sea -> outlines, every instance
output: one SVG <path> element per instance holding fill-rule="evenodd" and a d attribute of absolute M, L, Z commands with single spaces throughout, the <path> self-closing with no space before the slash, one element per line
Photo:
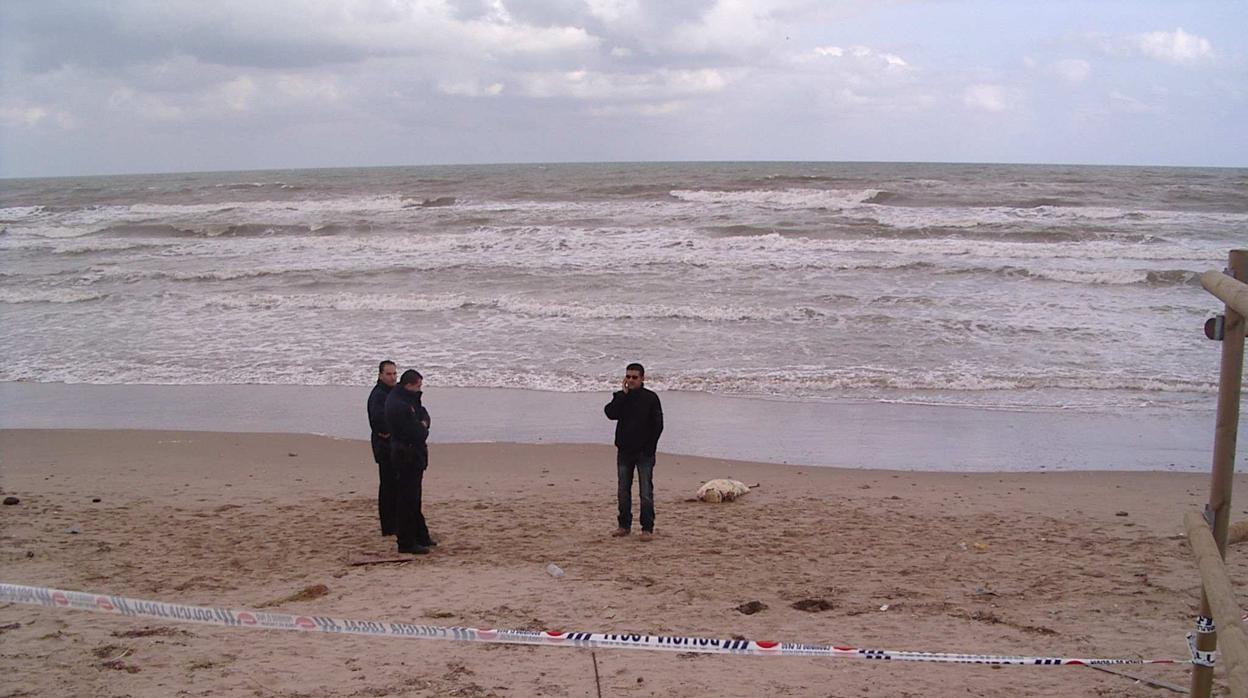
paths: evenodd
<path fill-rule="evenodd" d="M 908 163 L 718 162 L 446 166 L 229 172 L 0 180 L 0 382 L 124 385 L 258 385 L 369 386 L 381 358 L 421 370 L 429 387 L 512 388 L 550 393 L 601 393 L 616 387 L 626 362 L 642 362 L 651 389 L 794 404 L 891 404 L 947 406 L 992 411 L 1123 413 L 1144 409 L 1162 415 L 1212 407 L 1217 388 L 1220 345 L 1205 338 L 1202 327 L 1223 305 L 1199 286 L 1200 272 L 1225 268 L 1228 249 L 1248 247 L 1248 169 Z"/>

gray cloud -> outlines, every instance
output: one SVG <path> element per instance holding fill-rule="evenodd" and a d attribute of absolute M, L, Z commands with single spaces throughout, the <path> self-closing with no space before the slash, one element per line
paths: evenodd
<path fill-rule="evenodd" d="M 181 56 L 190 56 L 205 62 L 229 66 L 280 67 L 304 67 L 363 59 L 368 53 L 358 47 L 317 37 L 309 38 L 283 32 L 261 33 L 261 26 L 241 27 L 228 21 L 225 7 L 202 3 L 194 11 L 179 13 L 180 3 L 119 2 L 106 5 L 53 0 L 45 3 L 20 2 L 4 5 L 5 40 L 12 43 L 12 57 L 18 70 L 37 74 L 55 71 L 68 66 L 104 71 Z M 203 7 L 221 7 L 220 14 L 204 12 Z"/>
<path fill-rule="evenodd" d="M 1244 91 L 1225 87 L 1245 84 L 1244 38 L 1196 12 L 1155 30 L 1116 30 L 1093 19 L 1078 39 L 1035 31 L 1033 18 L 1013 6 L 973 2 L 963 11 L 976 16 L 995 12 L 995 32 L 975 32 L 957 6 L 941 3 L 790 0 L 456 0 L 220 0 L 216 2 L 122 0 L 106 3 L 11 0 L 0 7 L 0 174 L 531 160 L 788 158 L 996 160 L 1015 157 L 1035 142 L 1033 160 L 1110 161 L 1148 157 L 1148 142 L 1129 148 L 1114 130 L 1126 116 L 1141 134 L 1176 128 L 1200 136 L 1191 154 L 1195 161 L 1244 163 L 1248 155 L 1233 147 L 1231 121 L 1247 118 Z M 1196 129 L 1197 113 L 1225 114 L 1226 127 Z M 1174 147 L 1154 151 L 1173 158 Z M 1106 142 L 1104 153 L 1086 147 Z"/>

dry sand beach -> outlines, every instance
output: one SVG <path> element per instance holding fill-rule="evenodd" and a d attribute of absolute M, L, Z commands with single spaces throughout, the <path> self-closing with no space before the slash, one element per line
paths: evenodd
<path fill-rule="evenodd" d="M 651 633 L 774 640 L 905 650 L 1048 656 L 1182 658 L 1198 597 L 1197 574 L 1182 531 L 1182 513 L 1204 505 L 1208 475 L 1152 472 L 933 473 L 784 466 L 661 454 L 656 475 L 659 536 L 651 543 L 608 537 L 614 526 L 614 452 L 600 445 L 435 444 L 426 481 L 426 512 L 440 548 L 400 564 L 350 566 L 351 558 L 391 552 L 393 541 L 378 536 L 374 510 L 375 473 L 366 442 L 300 435 L 154 431 L 6 430 L 0 432 L 4 492 L 21 503 L 0 508 L 4 581 L 183 603 L 451 626 Z M 0 608 L 1 696 L 596 696 L 594 665 L 590 651 L 232 629 L 11 605 Z M 777 658 L 596 650 L 602 696 L 1001 696 L 1148 696 L 1174 693 L 1085 667 L 1003 667 L 809 658 Z M 703 480 L 728 476 L 759 487 L 735 503 L 686 502 Z M 1187 687 L 1186 665 L 1121 666 L 1128 673 Z M 1231 549 L 1231 577 L 1248 578 L 1243 556 Z M 747 615 L 736 608 L 756 600 L 767 608 Z M 552 561 L 567 572 L 555 579 L 543 570 Z"/>

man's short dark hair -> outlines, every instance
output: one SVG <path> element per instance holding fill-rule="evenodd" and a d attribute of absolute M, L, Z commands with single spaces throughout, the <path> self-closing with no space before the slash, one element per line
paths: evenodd
<path fill-rule="evenodd" d="M 423 376 L 417 371 L 413 369 L 409 369 L 404 371 L 399 380 L 400 385 L 408 385 L 413 384 L 418 380 L 422 380 Z"/>
<path fill-rule="evenodd" d="M 644 377 L 645 373 L 645 370 L 642 364 L 634 362 L 627 365 L 626 371 L 637 371 L 640 376 Z"/>
<path fill-rule="evenodd" d="M 392 366 L 396 366 L 395 362 L 388 360 L 384 360 L 379 363 L 378 370 L 379 374 L 380 373 L 384 372 L 386 366 L 388 365 Z"/>

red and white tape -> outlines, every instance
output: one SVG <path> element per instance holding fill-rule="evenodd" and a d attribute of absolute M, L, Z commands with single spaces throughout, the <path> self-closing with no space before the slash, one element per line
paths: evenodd
<path fill-rule="evenodd" d="M 304 631 L 418 639 L 573 647 L 673 651 L 712 654 L 819 657 L 974 664 L 1051 666 L 1072 665 L 1180 664 L 1189 660 L 1049 657 L 942 653 L 870 649 L 847 646 L 660 635 L 490 629 L 436 626 L 387 621 L 356 620 L 177 604 L 123 597 L 0 583 L 0 603 L 14 603 L 61 609 L 76 609 L 166 621 L 185 622 L 240 628 Z"/>

